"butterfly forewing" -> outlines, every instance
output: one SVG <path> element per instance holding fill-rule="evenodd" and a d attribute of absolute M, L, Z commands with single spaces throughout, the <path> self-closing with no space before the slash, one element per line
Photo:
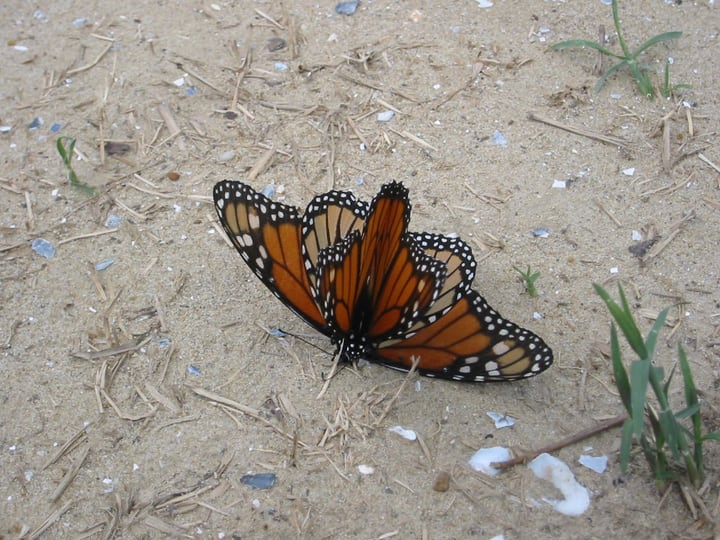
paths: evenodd
<path fill-rule="evenodd" d="M 372 296 L 372 302 L 376 301 L 381 292 L 390 290 L 383 286 L 383 280 L 390 267 L 392 260 L 396 255 L 409 222 L 410 208 L 407 189 L 401 184 L 394 182 L 382 186 L 380 193 L 372 200 L 363 235 L 361 260 L 362 264 L 359 277 L 360 281 L 367 283 Z"/>
<path fill-rule="evenodd" d="M 297 314 L 321 332 L 327 333 L 327 324 L 318 307 L 312 294 L 309 280 L 301 253 L 301 219 L 296 208 L 273 202 L 244 183 L 226 181 L 216 184 L 214 191 L 215 207 L 221 223 L 233 244 L 251 269 L 272 292 Z"/>

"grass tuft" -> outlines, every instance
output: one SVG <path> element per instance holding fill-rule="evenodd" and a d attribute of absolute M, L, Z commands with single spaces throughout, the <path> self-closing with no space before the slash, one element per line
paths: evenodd
<path fill-rule="evenodd" d="M 647 40 L 632 52 L 629 48 L 623 35 L 618 9 L 617 0 L 612 0 L 612 13 L 614 25 L 622 51 L 621 53 L 617 53 L 596 42 L 583 39 L 570 40 L 557 43 L 552 46 L 552 50 L 560 50 L 585 47 L 594 49 L 606 56 L 618 59 L 617 63 L 608 68 L 595 85 L 595 93 L 599 92 L 606 82 L 608 78 L 620 70 L 627 69 L 635 81 L 638 88 L 643 95 L 651 99 L 655 97 L 656 93 L 649 75 L 653 70 L 652 66 L 641 63 L 638 59 L 647 49 L 659 43 L 676 39 L 682 37 L 682 32 L 674 31 L 659 34 Z M 689 85 L 671 85 L 669 81 L 669 62 L 666 62 L 663 81 L 660 91 L 666 97 L 670 96 L 672 91 Z"/>
<path fill-rule="evenodd" d="M 701 405 L 686 354 L 682 346 L 678 344 L 678 360 L 684 388 L 685 408 L 675 412 L 670 407 L 669 390 L 675 367 L 665 379 L 664 369 L 654 363 L 657 342 L 660 331 L 666 320 L 670 307 L 666 308 L 660 312 L 647 336 L 643 337 L 633 317 L 622 287 L 618 285 L 620 302 L 616 303 L 600 285 L 595 284 L 594 288 L 605 303 L 614 321 L 611 327 L 611 356 L 615 382 L 628 417 L 623 426 L 620 450 L 620 461 L 623 474 L 627 472 L 633 440 L 638 442 L 654 476 L 658 488 L 662 490 L 668 482 L 679 480 L 684 475 L 695 488 L 699 488 L 704 479 L 703 442 L 707 440 L 720 441 L 720 432 L 702 434 Z M 637 358 L 630 363 L 629 373 L 623 360 L 618 333 L 618 327 Z M 650 388 L 655 398 L 651 404 L 648 393 Z M 690 419 L 690 428 L 684 425 L 686 419 Z"/>
<path fill-rule="evenodd" d="M 540 272 L 532 272 L 529 265 L 527 271 L 523 271 L 516 267 L 513 267 L 520 275 L 524 285 L 525 289 L 529 296 L 534 297 L 538 297 L 538 292 L 535 283 L 540 276 Z"/>
<path fill-rule="evenodd" d="M 92 187 L 84 183 L 80 182 L 72 166 L 72 159 L 76 138 L 66 136 L 62 136 L 57 139 L 56 145 L 57 149 L 67 171 L 67 174 L 70 185 L 90 195 L 94 195 L 95 191 Z M 64 145 L 67 140 L 67 146 Z"/>

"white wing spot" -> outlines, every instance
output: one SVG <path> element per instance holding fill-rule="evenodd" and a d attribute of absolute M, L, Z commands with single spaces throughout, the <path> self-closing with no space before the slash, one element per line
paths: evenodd
<path fill-rule="evenodd" d="M 497 355 L 497 356 L 501 356 L 505 354 L 509 351 L 511 350 L 505 341 L 495 344 L 492 348 L 493 353 Z"/>

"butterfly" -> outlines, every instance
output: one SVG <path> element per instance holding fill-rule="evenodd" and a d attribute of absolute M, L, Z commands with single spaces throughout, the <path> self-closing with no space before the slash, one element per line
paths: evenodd
<path fill-rule="evenodd" d="M 302 215 L 297 208 L 274 202 L 245 183 L 225 180 L 216 184 L 213 193 L 216 212 L 227 236 L 253 272 L 275 296 L 311 326 L 328 337 L 337 346 L 340 359 L 353 362 L 363 359 L 407 372 L 418 358 L 417 371 L 426 376 L 469 382 L 506 381 L 531 377 L 547 369 L 553 362 L 552 350 L 537 335 L 501 317 L 472 286 L 477 264 L 469 246 L 460 239 L 437 234 L 408 232 L 411 209 L 408 189 L 400 182 L 385 183 L 370 204 L 357 199 L 351 192 L 334 190 L 314 197 Z"/>

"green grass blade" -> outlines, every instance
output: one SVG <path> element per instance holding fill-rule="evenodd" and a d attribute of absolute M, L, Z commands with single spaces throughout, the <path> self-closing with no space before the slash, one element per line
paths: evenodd
<path fill-rule="evenodd" d="M 60 155 L 64 165 L 68 168 L 72 168 L 72 156 L 74 149 L 76 139 L 71 137 L 62 136 L 57 139 L 56 144 L 57 150 Z M 66 139 L 68 142 L 67 148 L 65 147 L 65 143 Z"/>
<path fill-rule="evenodd" d="M 692 437 L 694 444 L 694 459 L 697 470 L 698 477 L 702 479 L 704 475 L 704 463 L 702 445 L 704 439 L 702 432 L 702 421 L 700 411 L 700 404 L 696 388 L 689 363 L 684 349 L 681 344 L 678 344 L 678 354 L 680 369 L 682 375 L 685 400 L 687 407 L 683 412 L 688 411 L 694 411 L 688 414 L 691 418 L 692 428 Z"/>
<path fill-rule="evenodd" d="M 683 382 L 686 406 L 691 407 L 699 404 L 697 390 L 693 379 L 691 370 L 688 362 L 687 357 L 682 345 L 678 345 L 678 353 L 679 361 Z"/>
<path fill-rule="evenodd" d="M 662 79 L 661 92 L 662 96 L 666 98 L 670 97 L 672 93 L 673 89 L 670 80 L 670 61 L 666 60 L 664 67 Z"/>
<path fill-rule="evenodd" d="M 669 375 L 667 380 L 663 386 L 663 392 L 665 396 L 669 395 L 669 388 L 673 377 L 675 373 L 675 371 L 676 365 L 674 365 Z M 660 378 L 662 379 L 663 377 L 661 374 Z"/>
<path fill-rule="evenodd" d="M 630 55 L 634 58 L 636 58 L 642 53 L 650 47 L 658 43 L 671 40 L 678 39 L 682 36 L 682 31 L 672 31 L 670 32 L 666 32 L 655 36 L 649 39 L 642 44 Z"/>
<path fill-rule="evenodd" d="M 719 441 L 720 443 L 720 432 L 712 432 L 702 436 L 702 441 L 708 440 Z"/>
<path fill-rule="evenodd" d="M 660 330 L 665 323 L 670 308 L 668 307 L 661 311 L 658 315 L 645 341 L 646 358 L 653 359 Z"/>
<path fill-rule="evenodd" d="M 643 338 L 633 318 L 622 287 L 618 285 L 622 305 L 622 309 L 599 284 L 594 284 L 593 286 L 598 294 L 603 300 L 607 306 L 613 318 L 619 326 L 628 342 L 636 353 L 641 358 L 647 358 L 647 352 Z"/>
<path fill-rule="evenodd" d="M 611 355 L 613 371 L 616 386 L 620 394 L 624 406 L 629 415 L 632 411 L 631 398 L 631 389 L 626 369 L 622 361 L 622 356 L 616 329 L 615 325 L 611 325 Z"/>
<path fill-rule="evenodd" d="M 643 339 L 640 331 L 635 322 L 624 292 L 620 284 L 618 284 L 618 289 L 622 307 L 622 315 L 621 319 L 618 323 L 628 342 L 641 359 L 649 358 L 645 343 Z"/>
<path fill-rule="evenodd" d="M 613 21 L 619 43 L 624 54 L 624 58 L 629 58 L 630 54 L 629 49 L 624 39 L 621 26 L 621 21 L 619 16 L 618 9 L 617 0 L 612 0 L 611 5 Z"/>
<path fill-rule="evenodd" d="M 595 93 L 599 93 L 599 92 L 605 84 L 610 76 L 617 72 L 621 69 L 627 67 L 627 63 L 624 59 L 623 61 L 616 64 L 607 69 L 603 75 L 599 79 L 594 88 Z"/>
<path fill-rule="evenodd" d="M 639 437 L 642 433 L 647 390 L 649 379 L 649 373 L 651 364 L 649 359 L 633 361 L 630 366 L 631 407 L 631 412 L 630 414 L 633 426 L 633 433 Z"/>
<path fill-rule="evenodd" d="M 672 411 L 668 409 L 660 412 L 659 419 L 659 426 L 662 431 L 668 447 L 673 456 L 673 458 L 679 461 L 682 459 L 681 450 L 684 445 L 685 440 L 674 415 Z"/>
<path fill-rule="evenodd" d="M 600 52 L 605 55 L 621 59 L 625 58 L 610 50 L 604 47 L 598 43 L 593 41 L 582 39 L 575 39 L 573 40 L 569 40 L 557 43 L 551 46 L 551 50 L 563 50 L 573 48 L 591 48 Z"/>
<path fill-rule="evenodd" d="M 655 96 L 655 91 L 651 81 L 647 74 L 638 63 L 633 60 L 628 62 L 628 66 L 632 76 L 641 92 L 644 96 L 653 99 Z"/>
<path fill-rule="evenodd" d="M 649 438 L 644 433 L 639 440 L 641 448 L 646 459 L 657 482 L 657 480 L 660 475 L 659 470 L 661 461 L 660 456 L 652 445 Z"/>
<path fill-rule="evenodd" d="M 675 413 L 676 419 L 680 420 L 691 417 L 700 411 L 700 404 L 698 403 L 692 406 L 687 407 Z M 692 434 L 694 438 L 694 433 L 690 433 L 688 429 L 688 433 Z"/>
<path fill-rule="evenodd" d="M 633 427 L 630 417 L 623 424 L 621 434 L 620 459 L 621 473 L 626 474 L 629 462 L 631 448 L 633 437 Z"/>

